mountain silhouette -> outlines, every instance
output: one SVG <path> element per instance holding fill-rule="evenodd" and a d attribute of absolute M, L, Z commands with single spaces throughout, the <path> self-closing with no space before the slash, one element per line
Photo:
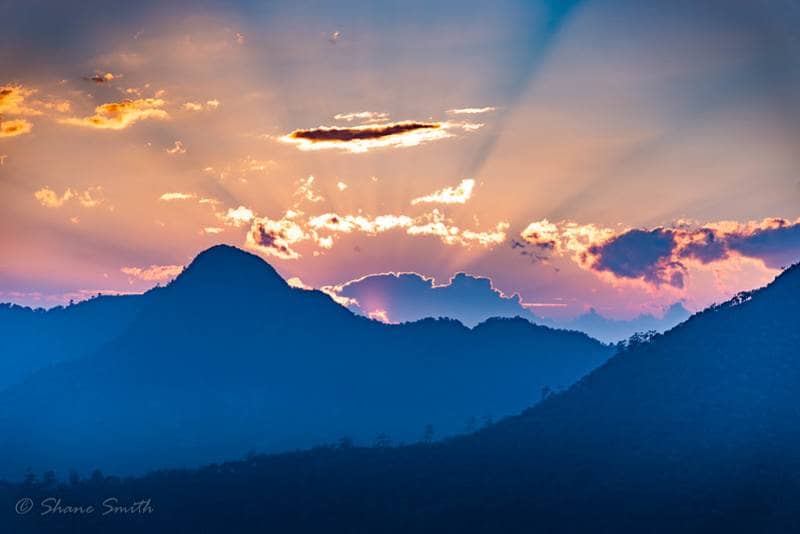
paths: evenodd
<path fill-rule="evenodd" d="M 0 304 L 0 354 L 0 390 L 19 382 L 35 371 L 56 363 L 73 359 L 90 354 L 122 332 L 138 313 L 147 296 L 141 295 L 124 295 L 120 296 L 99 296 L 66 307 L 60 306 L 48 310 L 31 308 L 7 304 Z"/>
<path fill-rule="evenodd" d="M 213 465 L 194 471 L 166 471 L 127 481 L 99 478 L 60 488 L 64 497 L 90 499 L 113 491 L 124 500 L 145 496 L 162 505 L 161 511 L 137 524 L 127 518 L 114 523 L 116 532 L 135 532 L 145 521 L 149 532 L 204 531 L 260 532 L 267 526 L 279 532 L 709 532 L 797 532 L 800 525 L 800 412 L 797 401 L 800 379 L 800 266 L 791 267 L 764 289 L 740 294 L 726 303 L 709 308 L 665 334 L 634 339 L 626 348 L 563 393 L 554 394 L 530 409 L 471 434 L 436 443 L 397 447 L 328 447 L 281 455 L 253 456 L 244 461 Z M 0 488 L 9 501 L 24 491 L 45 496 L 49 490 L 30 484 Z M 16 526 L 42 525 L 8 518 Z M 490 328 L 502 328 L 506 323 L 494 320 Z M 101 532 L 107 523 L 83 532 Z"/>
<path fill-rule="evenodd" d="M 617 342 L 625 340 L 636 333 L 653 331 L 660 332 L 666 331 L 688 319 L 692 315 L 680 302 L 676 302 L 667 308 L 661 318 L 648 313 L 642 314 L 630 319 L 614 319 L 603 316 L 594 308 L 574 318 L 563 320 L 558 320 L 539 318 L 532 319 L 537 323 L 557 328 L 569 329 L 584 332 L 596 339 L 606 342 Z"/>
<path fill-rule="evenodd" d="M 350 299 L 348 306 L 352 311 L 367 316 L 375 310 L 383 310 L 391 321 L 398 322 L 408 322 L 427 317 L 446 317 L 458 320 L 470 328 L 492 317 L 523 317 L 536 324 L 554 328 L 580 331 L 603 342 L 614 343 L 625 340 L 636 333 L 652 331 L 663 332 L 686 320 L 692 314 L 679 302 L 674 303 L 660 316 L 644 313 L 629 319 L 614 319 L 603 316 L 594 308 L 576 317 L 564 318 L 539 316 L 524 304 L 519 294 L 506 295 L 496 288 L 490 278 L 471 275 L 463 272 L 456 273 L 446 283 L 436 284 L 433 278 L 410 272 L 398 273 L 389 272 L 365 276 L 337 286 L 336 291 L 339 296 Z"/>
<path fill-rule="evenodd" d="M 78 354 L 36 372 L 0 394 L 0 453 L 4 457 L 0 476 L 20 476 L 27 466 L 37 470 L 101 469 L 114 473 L 128 474 L 159 467 L 196 465 L 241 456 L 249 451 L 280 451 L 302 448 L 346 437 L 364 445 L 377 440 L 414 442 L 432 434 L 437 438 L 473 430 L 491 419 L 514 414 L 540 400 L 543 390 L 565 388 L 609 357 L 613 349 L 582 334 L 535 326 L 522 319 L 494 319 L 470 329 L 453 320 L 427 320 L 401 325 L 387 325 L 352 314 L 323 293 L 289 287 L 273 268 L 258 257 L 223 244 L 201 253 L 171 284 L 147 292 L 120 332 L 91 351 Z"/>

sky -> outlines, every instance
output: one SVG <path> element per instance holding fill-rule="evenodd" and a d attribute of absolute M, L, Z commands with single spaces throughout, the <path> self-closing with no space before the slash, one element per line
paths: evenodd
<path fill-rule="evenodd" d="M 333 295 L 352 281 L 386 273 L 414 273 L 431 287 L 447 285 L 459 272 L 490 280 L 491 287 L 543 316 L 571 317 L 592 309 L 615 319 L 662 312 L 678 301 L 692 311 L 766 283 L 800 255 L 800 3 L 790 0 L 644 2 L 640 1 L 276 2 L 102 2 L 0 1 L 0 301 L 47 307 L 97 294 L 139 292 L 169 281 L 200 251 L 220 242 L 239 246 L 263 257 L 296 286 L 323 288 Z M 374 284 L 369 314 L 391 322 L 391 291 Z"/>

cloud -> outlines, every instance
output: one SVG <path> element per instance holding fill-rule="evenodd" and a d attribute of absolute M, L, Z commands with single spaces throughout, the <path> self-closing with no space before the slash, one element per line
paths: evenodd
<path fill-rule="evenodd" d="M 254 219 L 254 214 L 252 210 L 243 206 L 240 206 L 234 209 L 229 208 L 227 212 L 219 217 L 227 223 L 236 227 L 240 227 L 249 223 Z"/>
<path fill-rule="evenodd" d="M 328 35 L 328 42 L 333 45 L 334 45 L 338 42 L 341 37 L 341 32 L 339 31 L 335 31 Z"/>
<path fill-rule="evenodd" d="M 165 202 L 180 200 L 187 200 L 196 198 L 196 195 L 193 193 L 169 192 L 161 195 L 159 198 L 160 201 L 167 201 Z"/>
<path fill-rule="evenodd" d="M 390 320 L 387 311 L 382 309 L 380 310 L 376 310 L 370 311 L 367 315 L 367 317 L 373 320 L 386 324 L 394 324 Z"/>
<path fill-rule="evenodd" d="M 384 112 L 360 111 L 362 112 L 357 112 L 337 114 L 334 117 L 335 120 L 340 120 L 348 122 L 359 121 L 366 123 L 375 122 L 381 122 L 389 119 L 389 114 Z"/>
<path fill-rule="evenodd" d="M 666 285 L 679 289 L 683 288 L 689 268 L 720 264 L 736 256 L 760 260 L 766 268 L 777 269 L 800 261 L 800 219 L 793 221 L 780 218 L 769 218 L 743 223 L 732 221 L 713 222 L 700 225 L 679 221 L 672 226 L 647 229 L 638 228 L 617 230 L 589 224 L 583 225 L 569 221 L 553 223 L 545 219 L 530 223 L 520 234 L 526 243 L 558 255 L 569 257 L 581 267 L 600 273 L 607 273 L 618 279 L 639 280 L 656 287 Z"/>
<path fill-rule="evenodd" d="M 403 230 L 409 237 L 425 236 L 436 237 L 446 244 L 468 247 L 475 245 L 489 247 L 504 242 L 509 226 L 508 222 L 500 222 L 493 228 L 481 231 L 460 228 L 437 209 L 415 217 L 403 214 L 384 214 L 371 217 L 361 214 L 341 214 L 330 212 L 308 216 L 302 212 L 291 209 L 287 210 L 282 218 L 277 220 L 266 217 L 256 217 L 251 210 L 241 206 L 235 210 L 229 209 L 227 214 L 217 214 L 220 218 L 235 226 L 252 223 L 244 246 L 283 259 L 296 259 L 302 256 L 295 246 L 304 242 L 310 242 L 320 249 L 330 249 L 334 246 L 336 234 L 360 233 L 372 236 L 395 230 Z"/>
<path fill-rule="evenodd" d="M 325 231 L 337 233 L 348 233 L 357 232 L 373 235 L 396 229 L 404 229 L 408 236 L 426 236 L 437 237 L 446 244 L 468 246 L 475 244 L 483 246 L 489 246 L 501 243 L 506 239 L 506 232 L 509 227 L 508 223 L 504 222 L 498 223 L 493 229 L 486 231 L 475 231 L 467 229 L 461 229 L 438 210 L 434 209 L 430 212 L 416 217 L 406 215 L 384 214 L 372 218 L 361 215 L 341 215 L 334 213 L 328 213 L 312 217 L 308 221 L 308 226 L 315 231 Z"/>
<path fill-rule="evenodd" d="M 60 119 L 59 123 L 71 125 L 98 129 L 121 130 L 141 120 L 152 119 L 164 120 L 169 118 L 168 113 L 162 108 L 166 102 L 157 98 L 147 98 L 147 99 L 126 100 L 108 103 L 95 107 L 95 115 L 81 118 L 75 117 Z"/>
<path fill-rule="evenodd" d="M 0 121 L 0 138 L 11 138 L 29 133 L 32 129 L 33 125 L 28 121 L 24 119 L 12 119 L 14 120 Z"/>
<path fill-rule="evenodd" d="M 31 89 L 20 85 L 0 86 L 0 115 L 20 116 L 21 115 L 42 115 L 41 111 L 27 105 L 26 100 L 31 96 L 36 93 L 36 89 Z"/>
<path fill-rule="evenodd" d="M 205 227 L 202 229 L 202 233 L 208 235 L 215 235 L 223 232 L 223 229 L 218 227 Z"/>
<path fill-rule="evenodd" d="M 85 80 L 100 84 L 108 83 L 120 77 L 119 75 L 115 75 L 110 72 L 104 73 L 97 73 L 91 76 L 84 77 Z"/>
<path fill-rule="evenodd" d="M 41 189 L 34 192 L 34 196 L 44 207 L 53 208 L 61 207 L 66 202 L 72 198 L 73 194 L 71 189 L 66 189 L 64 193 L 60 196 L 53 190 L 47 187 Z"/>
<path fill-rule="evenodd" d="M 278 166 L 277 162 L 273 160 L 260 160 L 248 155 L 244 158 L 223 165 L 218 167 L 208 166 L 202 169 L 204 173 L 214 174 L 221 180 L 225 180 L 231 178 L 235 178 L 245 182 L 249 174 L 256 173 L 266 173 Z"/>
<path fill-rule="evenodd" d="M 424 203 L 455 204 L 463 204 L 471 198 L 472 193 L 475 183 L 475 179 L 465 179 L 460 182 L 458 186 L 452 187 L 447 187 L 425 196 L 414 199 L 410 202 L 413 205 Z"/>
<path fill-rule="evenodd" d="M 388 272 L 368 275 L 339 285 L 325 287 L 326 291 L 348 301 L 347 307 L 357 313 L 367 316 L 381 311 L 396 322 L 414 321 L 426 317 L 447 317 L 454 318 L 471 327 L 491 317 L 533 317 L 523 304 L 519 294 L 505 295 L 493 285 L 491 279 L 459 272 L 444 284 L 437 285 L 433 278 L 412 272 Z"/>
<path fill-rule="evenodd" d="M 273 220 L 266 217 L 252 219 L 253 223 L 246 239 L 246 247 L 282 259 L 296 259 L 300 257 L 299 253 L 291 247 L 295 244 L 305 240 L 309 237 L 301 226 L 291 219 L 285 217 L 279 220 Z"/>
<path fill-rule="evenodd" d="M 494 229 L 487 231 L 475 231 L 467 229 L 462 229 L 455 225 L 442 213 L 437 208 L 415 219 L 414 224 L 407 229 L 408 236 L 434 236 L 439 238 L 446 244 L 468 246 L 475 244 L 483 246 L 490 246 L 502 243 L 506 238 L 506 232 L 510 225 L 506 222 L 499 222 Z"/>
<path fill-rule="evenodd" d="M 350 127 L 322 126 L 316 128 L 295 130 L 279 138 L 281 142 L 293 144 L 300 150 L 313 150 L 336 149 L 354 153 L 364 153 L 373 149 L 391 147 L 397 148 L 417 146 L 423 143 L 453 137 L 452 129 L 459 128 L 469 132 L 483 125 L 464 123 L 404 121 L 394 123 L 354 126 Z"/>
<path fill-rule="evenodd" d="M 183 144 L 180 140 L 175 140 L 173 147 L 166 149 L 166 152 L 171 155 L 177 155 L 184 154 L 187 152 Z"/>
<path fill-rule="evenodd" d="M 729 250 L 734 251 L 744 256 L 762 259 L 766 266 L 773 268 L 782 268 L 793 264 L 800 260 L 800 219 L 792 222 L 784 219 L 773 218 L 765 220 L 753 226 L 740 228 L 723 236 Z"/>
<path fill-rule="evenodd" d="M 600 244 L 589 247 L 588 252 L 595 257 L 591 262 L 591 268 L 598 271 L 608 271 L 619 277 L 636 279 L 641 278 L 650 283 L 657 285 L 665 283 L 681 289 L 684 284 L 684 267 L 680 262 L 672 260 L 676 240 L 674 232 L 668 229 L 657 228 L 649 231 L 633 229 L 618 235 Z"/>
<path fill-rule="evenodd" d="M 542 220 L 530 223 L 521 233 L 521 235 L 525 241 L 538 247 L 545 249 L 553 249 L 557 245 L 559 236 L 559 227 L 545 219 Z"/>
<path fill-rule="evenodd" d="M 156 282 L 162 282 L 173 278 L 179 275 L 183 270 L 183 266 L 179 265 L 152 265 L 144 268 L 134 267 L 122 267 L 120 271 L 131 277 L 145 281 Z"/>
<path fill-rule="evenodd" d="M 345 183 L 340 181 L 336 184 L 338 190 L 342 192 L 346 190 L 348 187 L 349 186 Z"/>
<path fill-rule="evenodd" d="M 300 199 L 300 201 L 306 200 L 313 203 L 323 202 L 325 198 L 315 192 L 313 186 L 315 180 L 315 176 L 309 176 L 305 179 L 299 181 L 299 185 L 297 189 L 294 193 L 294 196 Z"/>
<path fill-rule="evenodd" d="M 286 280 L 287 284 L 292 287 L 307 290 L 312 290 L 313 288 L 304 283 L 299 277 L 291 277 Z"/>
<path fill-rule="evenodd" d="M 308 220 L 308 226 L 315 230 L 325 230 L 340 233 L 350 233 L 356 231 L 373 235 L 397 228 L 407 228 L 412 226 L 414 221 L 411 217 L 404 215 L 381 215 L 374 218 L 371 218 L 360 215 L 340 215 L 333 213 L 326 213 L 321 215 L 315 216 Z"/>
<path fill-rule="evenodd" d="M 205 105 L 201 102 L 194 102 L 190 101 L 186 102 L 182 105 L 182 108 L 187 111 L 193 111 L 212 110 L 216 109 L 220 106 L 220 102 L 216 99 L 206 100 Z"/>
<path fill-rule="evenodd" d="M 44 206 L 48 208 L 59 208 L 72 199 L 76 199 L 82 207 L 93 208 L 98 206 L 103 202 L 102 193 L 102 188 L 98 186 L 88 188 L 88 189 L 82 192 L 67 188 L 62 195 L 58 195 L 58 193 L 48 187 L 44 187 L 34 192 L 34 197 Z"/>
<path fill-rule="evenodd" d="M 99 185 L 94 187 L 91 187 L 85 191 L 76 194 L 77 199 L 83 207 L 91 208 L 99 206 L 103 202 L 102 193 L 102 189 Z"/>
<path fill-rule="evenodd" d="M 478 114 L 482 114 L 491 112 L 496 111 L 497 108 L 489 106 L 485 107 L 477 108 L 463 108 L 453 109 L 447 110 L 447 113 L 460 115 L 461 114 L 473 115 Z"/>

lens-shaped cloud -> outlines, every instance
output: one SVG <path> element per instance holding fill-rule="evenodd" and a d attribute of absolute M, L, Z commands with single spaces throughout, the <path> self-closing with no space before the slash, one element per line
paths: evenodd
<path fill-rule="evenodd" d="M 322 126 L 315 128 L 295 130 L 279 138 L 279 141 L 296 145 L 299 150 L 315 150 L 336 149 L 354 153 L 363 153 L 373 149 L 391 147 L 397 148 L 417 146 L 424 143 L 453 137 L 452 129 L 457 128 L 467 131 L 471 131 L 481 127 L 481 125 L 463 123 L 403 121 L 394 123 L 361 125 L 350 127 Z"/>

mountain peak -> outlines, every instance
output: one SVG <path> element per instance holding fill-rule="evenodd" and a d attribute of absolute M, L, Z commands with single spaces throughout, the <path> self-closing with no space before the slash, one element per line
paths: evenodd
<path fill-rule="evenodd" d="M 256 285 L 262 286 L 271 285 L 282 287 L 287 287 L 286 283 L 274 268 L 262 258 L 233 246 L 223 244 L 219 244 L 200 252 L 176 279 L 174 284 L 179 286 L 188 285 L 216 286 Z"/>

